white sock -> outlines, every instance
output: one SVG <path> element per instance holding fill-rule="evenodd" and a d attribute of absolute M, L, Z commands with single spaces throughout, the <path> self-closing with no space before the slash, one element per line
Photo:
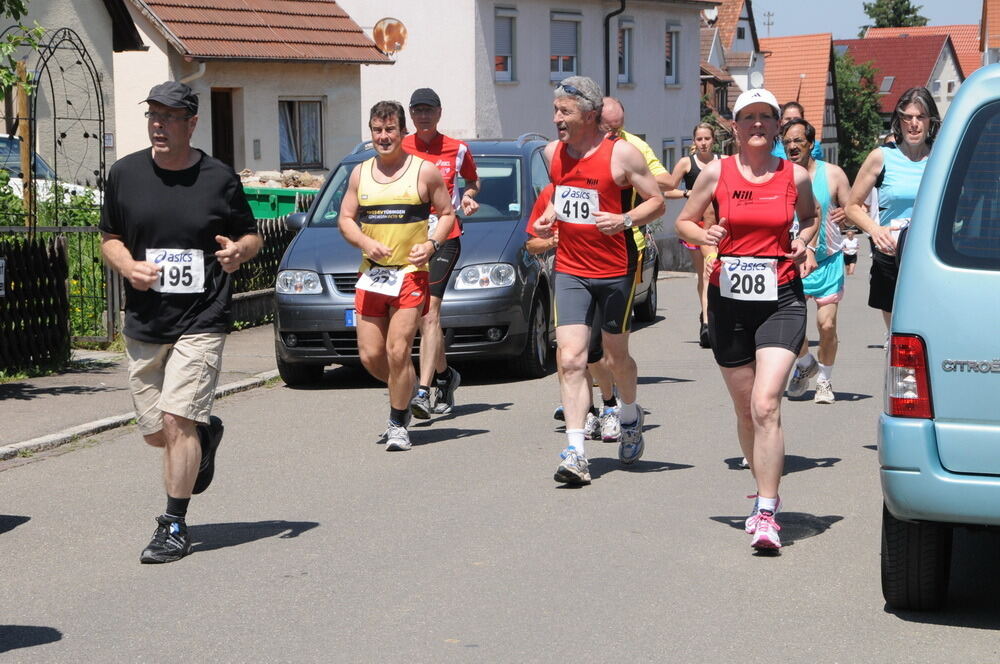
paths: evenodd
<path fill-rule="evenodd" d="M 623 402 L 619 416 L 621 424 L 632 424 L 636 422 L 639 416 L 637 404 L 634 402 L 632 403 L 624 403 Z"/>
<path fill-rule="evenodd" d="M 585 432 L 583 429 L 567 429 L 566 431 L 568 443 L 567 442 L 567 447 L 575 449 L 579 455 L 585 455 L 585 446 L 584 448 Z"/>
<path fill-rule="evenodd" d="M 825 365 L 820 363 L 818 364 L 819 370 L 818 379 L 830 382 L 832 373 L 833 365 Z"/>
<path fill-rule="evenodd" d="M 796 367 L 801 371 L 806 370 L 814 361 L 813 355 L 808 351 L 807 354 L 801 357 L 796 360 Z"/>
<path fill-rule="evenodd" d="M 757 507 L 758 511 L 765 510 L 769 511 L 773 514 L 776 510 L 777 502 L 777 498 L 766 498 L 759 496 L 757 498 Z"/>

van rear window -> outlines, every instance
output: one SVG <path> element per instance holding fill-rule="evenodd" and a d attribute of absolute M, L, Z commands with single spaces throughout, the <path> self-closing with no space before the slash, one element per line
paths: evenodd
<path fill-rule="evenodd" d="M 981 269 L 1000 270 L 1000 103 L 994 103 L 985 107 L 974 116 L 958 151 L 946 190 L 936 238 L 936 250 L 941 260 L 953 266 Z"/>

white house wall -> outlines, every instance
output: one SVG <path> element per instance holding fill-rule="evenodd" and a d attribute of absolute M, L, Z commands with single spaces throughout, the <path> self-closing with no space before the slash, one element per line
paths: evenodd
<path fill-rule="evenodd" d="M 130 2 L 125 2 L 145 46 L 149 46 L 148 50 L 114 53 L 115 71 L 114 86 L 116 98 L 120 100 L 115 112 L 117 154 L 123 156 L 149 145 L 147 123 L 143 116 L 144 107 L 137 104 L 147 96 L 152 86 L 173 78 L 168 54 L 172 48 L 167 41 Z"/>
<path fill-rule="evenodd" d="M 390 17 L 400 20 L 407 29 L 407 38 L 404 48 L 395 55 L 395 63 L 391 65 L 362 65 L 361 70 L 361 113 L 357 120 L 357 130 L 367 137 L 368 110 L 379 100 L 396 100 L 407 106 L 411 94 L 416 88 L 431 87 L 442 99 L 442 118 L 439 129 L 446 134 L 462 138 L 477 137 L 477 103 L 475 69 L 475 5 L 473 0 L 387 0 L 376 3 L 366 0 L 337 0 L 339 4 L 369 37 L 376 22 L 381 18 Z M 489 35 L 492 44 L 492 31 Z"/>
<path fill-rule="evenodd" d="M 958 65 L 950 50 L 944 47 L 941 53 L 931 75 L 928 85 L 928 89 L 933 90 L 933 83 L 938 80 L 941 84 L 937 93 L 932 93 L 942 119 L 944 117 L 953 97 L 957 94 L 962 80 Z M 954 82 L 954 88 L 949 95 L 948 91 L 948 81 Z"/>
<path fill-rule="evenodd" d="M 99 131 L 97 95 L 93 89 L 90 77 L 75 61 L 75 53 L 63 50 L 50 60 L 49 70 L 55 90 L 50 90 L 48 79 L 43 78 L 37 92 L 36 151 L 59 171 L 60 178 L 66 181 L 76 181 L 82 184 L 95 182 L 93 172 L 99 164 L 100 150 L 109 164 L 115 160 L 115 148 L 105 149 Z M 32 0 L 28 5 L 28 13 L 20 22 L 30 27 L 36 22 L 47 31 L 42 41 L 47 42 L 59 28 L 70 28 L 77 34 L 94 64 L 103 96 L 105 119 L 104 133 L 115 132 L 115 98 L 113 80 L 112 22 L 102 0 Z M 57 112 L 60 117 L 88 118 L 77 122 L 61 119 L 52 122 Z M 33 68 L 40 57 L 34 53 L 28 58 L 29 68 Z M 56 143 L 56 133 L 66 133 L 60 144 Z M 65 74 L 58 72 L 58 62 L 67 67 Z M 73 107 L 64 106 L 68 97 Z"/>

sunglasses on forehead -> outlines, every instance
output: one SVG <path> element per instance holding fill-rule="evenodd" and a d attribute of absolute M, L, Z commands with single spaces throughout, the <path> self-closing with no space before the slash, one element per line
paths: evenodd
<path fill-rule="evenodd" d="M 561 84 L 557 87 L 571 95 L 586 99 L 588 98 L 584 93 L 577 88 L 571 85 L 565 84 Z"/>

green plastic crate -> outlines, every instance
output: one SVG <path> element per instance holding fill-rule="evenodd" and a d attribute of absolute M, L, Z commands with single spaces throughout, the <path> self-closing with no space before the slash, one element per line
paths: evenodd
<path fill-rule="evenodd" d="M 256 188 L 244 187 L 244 191 L 256 219 L 279 218 L 295 212 L 296 194 L 315 195 L 319 189 Z"/>

